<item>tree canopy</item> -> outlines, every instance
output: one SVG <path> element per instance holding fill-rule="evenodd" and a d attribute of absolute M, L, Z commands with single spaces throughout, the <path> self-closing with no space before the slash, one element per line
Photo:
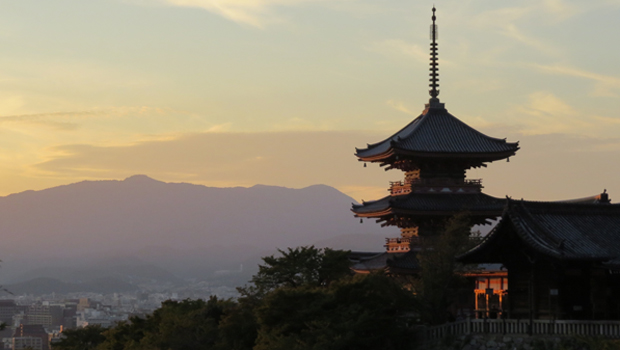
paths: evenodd
<path fill-rule="evenodd" d="M 427 323 L 438 323 L 445 319 L 445 312 L 450 299 L 450 288 L 454 283 L 458 267 L 453 257 L 468 245 L 469 229 L 465 217 L 450 220 L 444 234 L 429 240 L 429 244 L 418 255 L 421 276 L 407 283 L 382 273 L 352 275 L 348 252 L 311 246 L 279 250 L 279 254 L 265 257 L 250 285 L 239 289 L 240 298 L 221 300 L 213 295 L 208 301 L 198 300 L 167 301 L 151 315 L 144 318 L 134 317 L 111 328 L 90 327 L 65 332 L 63 340 L 54 345 L 54 349 L 67 350 L 87 349 L 106 350 L 170 350 L 193 349 L 234 350 L 358 350 L 411 348 L 413 340 L 411 326 L 420 317 Z"/>

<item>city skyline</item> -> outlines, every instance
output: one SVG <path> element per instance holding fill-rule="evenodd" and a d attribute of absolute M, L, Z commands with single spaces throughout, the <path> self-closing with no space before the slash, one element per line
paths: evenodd
<path fill-rule="evenodd" d="M 222 187 L 264 184 L 298 188 L 320 183 L 330 185 L 361 201 L 385 196 L 385 181 L 402 179 L 400 171 L 384 172 L 373 166 L 365 170 L 353 155 L 354 148 L 385 139 L 417 116 L 428 99 L 429 28 L 432 3 L 299 0 L 116 0 L 36 2 L 11 0 L 0 4 L 0 63 L 0 195 L 88 180 L 121 179 L 141 173 L 166 182 L 185 182 Z M 559 0 L 512 2 L 509 7 L 493 2 L 436 1 L 439 32 L 440 99 L 455 117 L 491 136 L 520 142 L 521 150 L 507 162 L 468 172 L 470 178 L 483 178 L 486 193 L 536 199 L 561 199 L 592 195 L 608 189 L 613 199 L 620 190 L 615 175 L 620 168 L 614 161 L 620 157 L 618 98 L 620 91 L 620 49 L 614 44 L 620 1 L 599 1 L 586 4 Z"/>

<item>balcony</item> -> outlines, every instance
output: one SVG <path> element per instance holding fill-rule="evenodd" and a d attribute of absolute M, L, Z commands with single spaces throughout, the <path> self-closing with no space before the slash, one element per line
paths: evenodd
<path fill-rule="evenodd" d="M 386 244 L 383 246 L 386 247 L 386 251 L 389 253 L 402 253 L 410 251 L 412 246 L 419 246 L 421 243 L 421 238 L 416 236 L 412 237 L 387 238 L 386 239 Z"/>
<path fill-rule="evenodd" d="M 452 192 L 466 192 L 479 191 L 482 187 L 482 179 L 462 179 L 464 180 L 445 178 L 436 178 L 424 179 L 418 178 L 407 181 L 391 181 L 389 190 L 391 195 L 404 195 L 413 192 L 430 192 L 434 191 L 437 192 L 441 191 L 445 192 L 445 188 Z"/>

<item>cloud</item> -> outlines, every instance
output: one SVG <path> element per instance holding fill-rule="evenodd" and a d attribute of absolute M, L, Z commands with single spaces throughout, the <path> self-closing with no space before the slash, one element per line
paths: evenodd
<path fill-rule="evenodd" d="M 529 103 L 524 106 L 518 107 L 518 113 L 528 115 L 528 118 L 523 118 L 519 121 L 525 125 L 523 132 L 527 134 L 572 133 L 582 132 L 592 128 L 592 123 L 582 118 L 580 113 L 571 106 L 553 94 L 548 92 L 537 92 L 532 94 L 528 97 Z"/>
<path fill-rule="evenodd" d="M 11 125 L 15 126 L 20 124 L 40 126 L 46 127 L 58 130 L 76 130 L 81 125 L 76 121 L 82 121 L 92 119 L 111 119 L 123 118 L 129 116 L 141 116 L 163 114 L 172 112 L 172 110 L 142 106 L 140 107 L 125 107 L 103 108 L 96 108 L 91 110 L 79 111 L 58 112 L 23 114 L 19 114 L 0 116 L 0 124 L 6 127 Z"/>
<path fill-rule="evenodd" d="M 601 116 L 593 116 L 593 118 L 601 122 L 608 124 L 620 124 L 620 118 L 607 117 Z"/>
<path fill-rule="evenodd" d="M 523 18 L 535 9 L 531 7 L 511 7 L 509 8 L 504 8 L 486 11 L 481 13 L 473 18 L 472 23 L 476 26 L 483 28 L 492 27 L 501 28 Z"/>
<path fill-rule="evenodd" d="M 578 137 L 599 137 L 603 135 L 610 136 L 618 134 L 618 126 L 620 126 L 620 119 L 612 117 L 596 115 L 590 110 L 580 110 L 550 92 L 540 91 L 529 95 L 527 104 L 517 107 L 512 113 L 518 116 L 519 130 L 526 135 L 540 135 L 561 133 Z M 608 141 L 606 147 L 610 144 Z"/>
<path fill-rule="evenodd" d="M 403 103 L 404 102 L 399 101 L 391 100 L 386 101 L 387 105 L 398 111 L 411 115 L 416 115 L 416 113 L 415 113 L 406 107 Z"/>
<path fill-rule="evenodd" d="M 516 40 L 521 43 L 531 47 L 541 52 L 545 53 L 549 55 L 558 55 L 559 51 L 552 46 L 536 38 L 525 35 L 515 24 L 511 23 L 506 23 L 501 30 L 501 34 Z"/>
<path fill-rule="evenodd" d="M 376 43 L 367 47 L 368 50 L 390 56 L 398 55 L 410 57 L 423 64 L 429 64 L 430 52 L 430 47 L 423 47 L 413 44 L 401 39 L 387 39 Z M 449 66 L 453 65 L 453 62 L 440 58 L 440 64 L 443 66 L 447 65 Z"/>
<path fill-rule="evenodd" d="M 614 90 L 620 89 L 620 78 L 600 74 L 578 69 L 573 67 L 562 65 L 547 65 L 533 64 L 532 66 L 546 73 L 550 74 L 563 75 L 587 79 L 597 83 L 592 94 L 596 96 L 617 97 L 618 95 Z"/>
<path fill-rule="evenodd" d="M 430 53 L 429 49 L 420 47 L 419 45 L 412 44 L 400 39 L 388 39 L 383 41 L 374 43 L 369 49 L 372 51 L 390 55 L 395 54 L 405 55 L 413 58 L 422 63 L 427 64 L 429 61 Z"/>
<path fill-rule="evenodd" d="M 62 145 L 53 148 L 48 160 L 35 164 L 31 170 L 30 176 L 75 180 L 123 178 L 140 172 L 167 181 L 183 181 L 221 187 L 236 186 L 251 186 L 255 184 L 277 185 L 291 187 L 303 187 L 320 183 L 337 187 L 355 186 L 354 194 L 370 200 L 372 195 L 363 195 L 365 187 L 369 192 L 377 193 L 376 186 L 400 179 L 403 175 L 398 172 L 387 173 L 379 169 L 364 168 L 353 154 L 355 146 L 363 146 L 368 142 L 376 142 L 385 135 L 361 132 L 318 132 L 282 132 L 236 133 L 227 132 L 182 134 L 173 139 L 148 141 L 126 146 L 98 146 L 86 144 Z"/>
<path fill-rule="evenodd" d="M 24 96 L 19 95 L 7 96 L 6 95 L 0 99 L 0 114 L 15 113 L 19 111 L 23 108 L 25 104 L 25 100 Z"/>
<path fill-rule="evenodd" d="M 582 12 L 584 10 L 573 3 L 571 3 L 561 0 L 545 0 L 540 2 L 545 11 L 553 16 L 555 20 L 560 21 L 568 19 Z"/>
<path fill-rule="evenodd" d="M 517 23 L 521 21 L 544 21 L 541 23 L 558 22 L 564 21 L 584 11 L 584 9 L 562 0 L 545 0 L 536 2 L 532 5 L 517 7 L 512 7 L 486 11 L 474 17 L 471 24 L 480 28 L 493 28 L 499 33 L 520 43 L 533 48 L 547 55 L 556 56 L 562 53 L 550 43 L 526 34 Z"/>
<path fill-rule="evenodd" d="M 348 1 L 346 0 L 156 0 L 174 6 L 200 8 L 217 14 L 235 22 L 261 28 L 270 23 L 283 21 L 279 16 L 273 12 L 276 7 L 288 7 L 302 4 L 317 3 L 321 3 L 328 4 L 333 1 Z"/>
<path fill-rule="evenodd" d="M 351 132 L 320 131 L 316 132 L 208 133 L 184 134 L 169 140 L 151 141 L 125 146 L 64 145 L 55 148 L 55 155 L 47 161 L 38 163 L 27 176 L 67 183 L 90 179 L 121 179 L 136 174 L 145 174 L 164 181 L 193 183 L 219 187 L 250 186 L 257 184 L 275 185 L 298 188 L 316 184 L 326 184 L 337 188 L 358 200 L 372 200 L 385 196 L 389 181 L 402 180 L 403 174 L 399 171 L 385 171 L 373 163 L 365 169 L 353 154 L 355 145 L 359 147 L 382 139 L 386 135 L 372 132 Z M 620 139 L 591 137 L 563 134 L 556 131 L 551 134 L 526 135 L 518 133 L 513 129 L 511 133 L 490 135 L 519 141 L 522 148 L 510 162 L 495 162 L 486 169 L 480 169 L 468 175 L 473 178 L 485 178 L 485 191 L 496 196 L 511 195 L 535 199 L 563 199 L 599 193 L 604 185 L 613 193 L 620 193 L 620 186 L 615 185 L 620 165 L 608 160 L 620 157 Z M 569 113 L 577 113 L 556 97 L 541 93 L 532 97 L 531 109 L 541 116 L 550 112 L 542 103 L 551 103 Z"/>

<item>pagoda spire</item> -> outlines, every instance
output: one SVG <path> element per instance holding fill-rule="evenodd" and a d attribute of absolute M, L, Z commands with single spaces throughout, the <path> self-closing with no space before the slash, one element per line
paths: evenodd
<path fill-rule="evenodd" d="M 430 80 L 431 84 L 429 86 L 432 88 L 429 91 L 431 97 L 431 101 L 438 102 L 439 88 L 438 68 L 437 45 L 438 32 L 437 27 L 435 23 L 436 18 L 435 13 L 436 9 L 433 5 L 432 12 L 433 12 L 432 19 L 432 23 L 430 29 L 431 46 L 430 73 Z"/>

